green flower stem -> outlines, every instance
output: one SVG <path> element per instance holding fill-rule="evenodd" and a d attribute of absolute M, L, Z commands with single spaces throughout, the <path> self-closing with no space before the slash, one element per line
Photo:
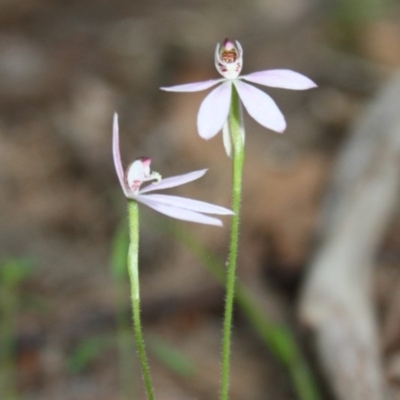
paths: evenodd
<path fill-rule="evenodd" d="M 235 294 L 236 266 L 238 249 L 239 229 L 240 207 L 242 184 L 242 175 L 244 159 L 244 144 L 240 132 L 240 111 L 241 103 L 240 105 L 238 94 L 234 86 L 232 84 L 232 95 L 230 112 L 228 117 L 229 129 L 232 141 L 232 211 L 235 213 L 232 218 L 228 266 L 227 267 L 226 288 L 225 311 L 223 327 L 222 352 L 221 388 L 220 397 L 221 400 L 228 400 L 229 394 L 229 381 L 230 359 L 231 337 L 232 326 L 233 306 Z"/>
<path fill-rule="evenodd" d="M 115 296 L 116 328 L 116 339 L 118 351 L 119 371 L 120 400 L 128 400 L 133 398 L 137 398 L 136 391 L 136 383 L 132 378 L 136 371 L 136 361 L 132 356 L 132 350 L 135 349 L 134 338 L 131 334 L 131 318 L 127 319 L 126 311 L 127 267 L 127 256 L 129 247 L 128 226 L 125 220 L 117 228 L 112 239 L 110 263 L 111 269 L 111 275 L 113 280 Z"/>
<path fill-rule="evenodd" d="M 136 345 L 141 365 L 142 373 L 148 400 L 155 400 L 154 392 L 151 381 L 149 367 L 144 344 L 141 325 L 140 314 L 139 274 L 138 269 L 139 239 L 139 212 L 137 202 L 129 199 L 128 207 L 130 242 L 128 256 L 128 269 L 131 286 L 131 296 L 133 316 L 133 323 Z"/>

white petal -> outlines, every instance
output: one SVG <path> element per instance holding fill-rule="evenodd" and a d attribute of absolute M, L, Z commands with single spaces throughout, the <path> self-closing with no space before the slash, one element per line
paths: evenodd
<path fill-rule="evenodd" d="M 199 82 L 185 84 L 172 86 L 170 87 L 160 87 L 161 90 L 175 92 L 195 92 L 205 90 L 223 81 L 225 79 L 217 79 L 215 80 L 211 80 Z"/>
<path fill-rule="evenodd" d="M 208 94 L 201 104 L 197 118 L 197 125 L 200 136 L 205 139 L 209 139 L 215 136 L 222 128 L 224 123 L 227 119 L 229 111 L 231 98 L 231 87 L 232 83 L 230 81 L 226 81 Z"/>
<path fill-rule="evenodd" d="M 223 142 L 226 153 L 228 157 L 231 157 L 232 151 L 232 142 L 230 133 L 228 120 L 226 120 L 223 126 L 222 133 L 223 138 Z"/>
<path fill-rule="evenodd" d="M 304 90 L 314 88 L 317 86 L 312 80 L 305 76 L 301 74 L 294 71 L 283 69 L 278 69 L 272 70 L 261 71 L 249 74 L 241 77 L 243 79 L 255 83 L 262 85 L 273 87 L 296 90 Z"/>
<path fill-rule="evenodd" d="M 284 131 L 286 127 L 286 123 L 283 115 L 272 98 L 268 95 L 260 90 L 246 83 L 239 80 L 235 80 L 234 83 L 238 91 L 241 100 L 248 113 L 260 124 L 265 127 L 280 133 Z"/>
<path fill-rule="evenodd" d="M 145 198 L 150 199 L 159 203 L 197 212 L 213 214 L 226 215 L 233 215 L 234 213 L 230 210 L 226 208 L 209 203 L 201 201 L 178 196 L 155 194 L 151 195 L 146 195 Z"/>
<path fill-rule="evenodd" d="M 121 160 L 119 144 L 119 133 L 118 118 L 118 114 L 114 112 L 113 123 L 113 138 L 112 143 L 114 164 L 120 184 L 123 191 L 126 196 L 129 191 L 126 184 L 125 179 L 125 175 Z"/>
<path fill-rule="evenodd" d="M 191 211 L 176 207 L 168 205 L 161 204 L 148 198 L 148 196 L 142 196 L 140 195 L 135 197 L 135 200 L 144 204 L 158 212 L 177 219 L 193 222 L 211 225 L 218 226 L 223 226 L 222 221 L 216 218 L 204 215 L 195 211 Z"/>
<path fill-rule="evenodd" d="M 182 185 L 200 178 L 206 173 L 207 169 L 196 171 L 176 176 L 163 179 L 160 182 L 151 184 L 144 188 L 140 190 L 140 194 L 146 193 L 148 192 L 170 188 Z"/>

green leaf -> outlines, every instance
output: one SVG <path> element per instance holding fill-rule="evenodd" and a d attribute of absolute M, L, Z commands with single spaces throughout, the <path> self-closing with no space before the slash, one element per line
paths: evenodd
<path fill-rule="evenodd" d="M 72 373 L 79 373 L 85 369 L 104 351 L 115 345 L 115 339 L 111 336 L 98 336 L 92 337 L 83 341 L 73 350 L 71 354 L 67 359 L 67 369 Z"/>
<path fill-rule="evenodd" d="M 148 345 L 149 349 L 156 358 L 173 372 L 179 375 L 188 377 L 193 375 L 195 371 L 195 367 L 192 361 L 191 361 L 179 350 L 162 340 L 158 338 L 153 338 L 148 341 Z"/>
<path fill-rule="evenodd" d="M 125 220 L 119 224 L 112 240 L 111 255 L 110 260 L 112 275 L 114 280 L 124 280 L 127 275 L 127 258 L 129 246 L 128 228 Z"/>

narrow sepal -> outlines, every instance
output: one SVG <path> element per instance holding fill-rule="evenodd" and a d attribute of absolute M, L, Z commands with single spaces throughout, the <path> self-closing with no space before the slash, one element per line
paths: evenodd
<path fill-rule="evenodd" d="M 127 195 L 129 191 L 126 184 L 125 179 L 125 175 L 122 163 L 120 154 L 119 137 L 118 114 L 114 112 L 113 123 L 113 137 L 112 142 L 113 154 L 113 158 L 114 164 L 119 181 L 122 189 L 125 195 Z"/>
<path fill-rule="evenodd" d="M 158 212 L 173 218 L 181 220 L 210 225 L 219 226 L 223 225 L 222 221 L 216 218 L 204 215 L 200 213 L 168 205 L 162 204 L 149 198 L 146 196 L 136 195 L 136 200 L 144 204 Z"/>
<path fill-rule="evenodd" d="M 207 169 L 203 169 L 201 170 L 195 171 L 188 173 L 172 177 L 162 179 L 160 182 L 151 184 L 140 190 L 140 194 L 147 193 L 153 191 L 159 190 L 166 189 L 182 185 L 189 182 L 196 180 L 203 176 L 207 171 Z"/>
<path fill-rule="evenodd" d="M 150 199 L 162 204 L 197 212 L 209 214 L 228 215 L 233 215 L 233 212 L 227 208 L 201 201 L 177 196 L 158 194 L 152 194 L 148 195 L 145 195 L 146 199 Z"/>
<path fill-rule="evenodd" d="M 305 90 L 313 88 L 317 86 L 312 80 L 305 76 L 301 74 L 291 70 L 283 69 L 276 69 L 274 70 L 269 70 L 261 71 L 242 76 L 240 77 L 247 81 L 266 86 L 273 87 L 295 90 Z"/>
<path fill-rule="evenodd" d="M 195 92 L 205 90 L 223 81 L 223 79 L 215 79 L 217 80 L 213 80 L 198 82 L 185 84 L 172 86 L 170 87 L 160 87 L 161 90 L 172 92 Z"/>

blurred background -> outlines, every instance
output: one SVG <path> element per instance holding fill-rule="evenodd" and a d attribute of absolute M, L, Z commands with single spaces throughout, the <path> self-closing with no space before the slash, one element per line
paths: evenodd
<path fill-rule="evenodd" d="M 224 153 L 221 134 L 206 142 L 198 137 L 195 124 L 198 108 L 206 92 L 186 94 L 160 92 L 159 87 L 217 78 L 213 60 L 216 43 L 227 37 L 240 42 L 244 49 L 244 73 L 277 68 L 293 69 L 313 79 L 320 88 L 304 92 L 268 89 L 287 118 L 288 128 L 283 136 L 266 130 L 245 115 L 247 136 L 238 274 L 251 295 L 253 311 L 260 317 L 249 321 L 244 300 L 235 315 L 232 367 L 232 400 L 254 400 L 333 399 L 314 354 L 312 343 L 296 318 L 299 292 L 317 241 L 321 203 L 329 183 L 334 160 L 348 133 L 348 127 L 387 79 L 400 67 L 400 5 L 395 0 L 250 0 L 246 1 L 174 0 L 128 1 L 0 0 L 0 398 L 6 400 L 79 400 L 144 399 L 140 374 L 131 338 L 129 291 L 124 273 L 126 201 L 120 190 L 111 157 L 111 123 L 114 110 L 120 114 L 121 152 L 126 165 L 138 156 L 151 156 L 153 169 L 166 177 L 208 167 L 206 177 L 173 193 L 230 207 L 230 161 Z M 224 265 L 228 241 L 229 219 L 222 229 L 169 220 L 142 207 L 140 268 L 143 318 L 155 388 L 160 400 L 214 399 L 218 396 L 221 325 L 224 292 L 212 272 Z M 385 313 L 394 301 L 400 278 L 400 216 L 394 219 L 378 254 L 374 285 L 374 298 L 384 330 Z M 398 360 L 385 365 L 389 384 L 395 391 L 400 381 L 399 349 L 394 346 L 385 358 Z"/>

